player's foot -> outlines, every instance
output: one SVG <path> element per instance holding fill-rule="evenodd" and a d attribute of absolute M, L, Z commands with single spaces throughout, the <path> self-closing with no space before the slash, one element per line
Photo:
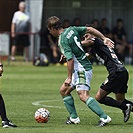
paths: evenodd
<path fill-rule="evenodd" d="M 123 110 L 124 118 L 124 122 L 127 122 L 129 120 L 130 116 L 131 109 L 132 105 L 130 104 L 126 104 L 127 108 L 126 110 Z"/>
<path fill-rule="evenodd" d="M 107 118 L 108 119 L 100 118 L 100 120 L 98 124 L 98 126 L 102 127 L 111 122 L 111 119 L 108 115 Z"/>
<path fill-rule="evenodd" d="M 10 121 L 2 121 L 2 127 L 5 128 L 9 128 L 14 127 L 12 128 L 17 127 L 17 126 Z"/>
<path fill-rule="evenodd" d="M 66 124 L 79 124 L 80 122 L 80 121 L 79 117 L 75 118 L 76 119 L 69 117 L 67 121 L 66 120 Z"/>

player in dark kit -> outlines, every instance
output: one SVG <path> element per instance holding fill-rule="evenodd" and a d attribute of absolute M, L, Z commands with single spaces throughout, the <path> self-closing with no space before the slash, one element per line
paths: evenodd
<path fill-rule="evenodd" d="M 90 53 L 95 56 L 98 60 L 102 61 L 107 70 L 109 74 L 107 78 L 103 84 L 102 82 L 102 84 L 96 95 L 96 99 L 99 103 L 114 107 L 120 108 L 123 112 L 124 116 L 124 122 L 127 122 L 130 116 L 130 111 L 132 111 L 133 113 L 133 103 L 125 98 L 125 93 L 126 95 L 128 87 L 127 85 L 128 79 L 129 77 L 127 69 L 124 66 L 118 59 L 113 49 L 110 48 L 105 45 L 104 45 L 103 41 L 89 34 L 84 35 L 85 39 L 82 43 L 83 45 L 87 44 L 92 45 L 92 48 Z M 112 92 L 115 93 L 116 100 L 111 97 L 108 96 L 106 96 Z"/>
<path fill-rule="evenodd" d="M 0 94 L 0 114 L 2 121 L 2 127 L 5 128 L 9 128 L 12 127 L 10 128 L 18 127 L 10 121 L 8 119 L 6 114 L 6 110 L 4 100 L 2 96 L 2 94 Z M 2 76 L 3 70 L 3 66 L 0 61 L 0 78 Z"/>

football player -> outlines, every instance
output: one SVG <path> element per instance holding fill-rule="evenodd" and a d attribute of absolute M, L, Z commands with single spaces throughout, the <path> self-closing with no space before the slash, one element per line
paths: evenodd
<path fill-rule="evenodd" d="M 2 127 L 5 128 L 13 127 L 17 127 L 17 126 L 13 124 L 10 120 L 9 121 L 6 114 L 6 110 L 4 100 L 2 96 L 2 94 L 0 94 L 0 114 L 2 121 Z M 0 78 L 2 76 L 3 70 L 3 65 L 0 61 Z"/>
<path fill-rule="evenodd" d="M 84 36 L 85 40 L 81 41 L 84 46 L 90 45 L 88 46 L 92 46 L 92 47 L 89 54 L 88 52 L 87 55 L 93 55 L 100 61 L 102 61 L 107 70 L 109 74 L 107 78 L 103 84 L 102 82 L 102 84 L 96 95 L 96 98 L 99 103 L 114 107 L 120 108 L 123 112 L 124 116 L 124 122 L 127 122 L 130 116 L 130 111 L 132 111 L 133 113 L 133 103 L 125 98 L 125 94 L 127 93 L 128 86 L 127 86 L 129 75 L 127 70 L 124 66 L 119 60 L 113 49 L 110 48 L 106 45 L 104 43 L 101 39 L 97 38 L 92 35 L 88 33 Z M 116 100 L 111 97 L 107 96 L 107 95 L 111 93 L 112 92 L 115 94 Z"/>
<path fill-rule="evenodd" d="M 88 32 L 104 40 L 105 44 L 107 43 L 109 46 L 113 46 L 113 42 L 108 38 L 107 38 L 101 33 L 97 30 L 91 27 L 79 27 L 71 26 L 65 29 L 63 29 L 62 24 L 59 18 L 55 16 L 52 16 L 47 19 L 47 27 L 50 33 L 54 36 L 58 38 L 58 46 L 59 46 L 62 53 L 66 58 L 67 62 L 68 76 L 62 85 L 60 89 L 60 94 L 62 95 L 64 103 L 68 112 L 69 112 L 70 116 L 66 124 L 77 124 L 81 121 L 80 120 L 77 114 L 74 103 L 74 100 L 71 94 L 71 91 L 73 91 L 75 87 L 81 101 L 83 101 L 88 107 L 89 108 L 100 117 L 100 121 L 98 125 L 99 126 L 104 126 L 111 121 L 111 118 L 103 111 L 94 98 L 90 96 L 89 92 L 90 88 L 90 81 L 92 77 L 92 66 L 85 53 L 81 45 L 81 41 L 80 36 L 82 36 L 86 33 Z"/>

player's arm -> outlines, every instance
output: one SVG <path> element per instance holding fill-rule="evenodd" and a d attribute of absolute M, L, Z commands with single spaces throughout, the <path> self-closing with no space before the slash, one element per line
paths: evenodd
<path fill-rule="evenodd" d="M 70 44 L 66 45 L 65 43 L 63 43 L 61 49 L 60 49 L 62 53 L 65 57 L 67 62 L 67 69 L 68 73 L 67 71 L 68 75 L 64 83 L 67 85 L 70 85 L 72 78 L 73 71 L 74 67 L 74 61 L 72 51 L 69 45 Z"/>
<path fill-rule="evenodd" d="M 111 48 L 114 48 L 114 42 L 110 39 L 106 37 L 100 32 L 94 28 L 92 27 L 87 27 L 87 28 L 86 32 L 91 34 L 98 38 L 102 39 L 104 42 L 104 44 Z"/>
<path fill-rule="evenodd" d="M 67 61 L 68 76 L 68 78 L 72 78 L 72 75 L 74 67 L 74 62 L 73 58 Z"/>
<path fill-rule="evenodd" d="M 64 83 L 67 85 L 70 85 L 72 79 L 72 75 L 74 67 L 74 62 L 73 58 L 72 58 L 67 61 L 67 62 L 68 76 L 65 81 Z M 66 61 L 66 57 L 62 54 L 60 58 L 60 62 L 59 60 L 60 63 L 64 58 Z"/>
<path fill-rule="evenodd" d="M 12 23 L 11 26 L 11 37 L 14 38 L 15 36 L 15 23 Z"/>
<path fill-rule="evenodd" d="M 67 61 L 67 62 L 68 76 L 66 80 L 65 79 L 65 84 L 70 85 L 72 79 L 72 75 L 74 67 L 74 62 L 73 58 Z"/>
<path fill-rule="evenodd" d="M 94 36 L 99 38 L 103 40 L 106 38 L 101 32 L 92 27 L 87 27 L 87 28 L 86 32 L 91 34 L 94 35 Z"/>

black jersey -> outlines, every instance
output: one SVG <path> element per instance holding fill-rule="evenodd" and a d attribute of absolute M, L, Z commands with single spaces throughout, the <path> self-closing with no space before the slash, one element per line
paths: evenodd
<path fill-rule="evenodd" d="M 113 49 L 111 49 L 105 45 L 104 45 L 103 41 L 97 38 L 95 38 L 94 41 L 94 43 L 91 51 L 94 56 L 100 61 L 102 61 L 109 73 L 109 74 L 121 71 L 126 70 L 126 69 L 122 63 L 120 62 L 115 53 Z"/>

